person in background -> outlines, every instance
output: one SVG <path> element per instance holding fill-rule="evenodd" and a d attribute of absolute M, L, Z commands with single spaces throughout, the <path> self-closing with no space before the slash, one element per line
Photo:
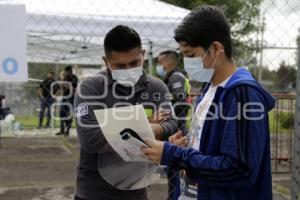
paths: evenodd
<path fill-rule="evenodd" d="M 167 86 L 169 90 L 171 95 L 171 99 L 175 114 L 177 118 L 178 123 L 178 127 L 182 134 L 182 135 L 186 135 L 188 132 L 186 125 L 186 120 L 190 106 L 188 103 L 189 94 L 190 90 L 190 85 L 188 80 L 178 66 L 179 60 L 179 56 L 177 52 L 169 50 L 160 53 L 158 57 L 157 74 L 162 78 L 164 82 Z M 178 187 L 179 181 L 179 172 L 174 173 L 174 171 L 166 169 L 168 180 L 168 184 L 169 196 L 178 196 L 180 192 L 180 188 Z M 167 114 L 162 111 L 158 114 L 163 117 Z"/>
<path fill-rule="evenodd" d="M 5 95 L 1 95 L 0 93 L 0 108 L 1 110 L 3 106 L 3 102 L 5 98 Z"/>
<path fill-rule="evenodd" d="M 54 73 L 50 71 L 49 73 L 48 71 L 47 78 L 43 81 L 41 82 L 38 91 L 40 102 L 39 122 L 37 129 L 38 127 L 38 129 L 42 128 L 45 111 L 46 111 L 47 120 L 46 123 L 45 128 L 49 128 L 50 127 L 51 117 L 51 106 L 54 102 L 54 99 L 50 91 L 54 92 L 54 91 L 52 87 L 52 91 L 51 88 L 55 82 L 54 77 Z"/>
<path fill-rule="evenodd" d="M 78 80 L 77 76 L 73 74 L 73 67 L 71 66 L 66 66 L 64 70 L 63 82 L 62 87 L 62 91 L 63 97 L 61 106 L 60 111 L 60 131 L 55 135 L 62 135 L 69 136 L 72 123 L 73 119 L 72 115 L 73 105 L 76 88 L 77 88 Z"/>
<path fill-rule="evenodd" d="M 188 131 L 186 127 L 186 118 L 190 107 L 188 103 L 188 100 L 190 89 L 189 81 L 188 80 L 178 66 L 178 60 L 179 60 L 177 52 L 168 50 L 160 53 L 158 58 L 157 73 L 163 80 L 167 86 L 171 95 L 171 99 L 178 122 L 178 128 L 182 131 L 183 135 L 186 135 Z"/>

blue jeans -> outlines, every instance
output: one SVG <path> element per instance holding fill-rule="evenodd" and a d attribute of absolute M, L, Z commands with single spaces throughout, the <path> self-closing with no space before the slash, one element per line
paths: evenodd
<path fill-rule="evenodd" d="M 46 126 L 49 126 L 50 125 L 51 117 L 51 106 L 54 102 L 54 99 L 51 97 L 47 97 L 45 98 L 41 98 L 40 100 L 40 104 L 39 121 L 39 126 L 42 126 L 45 112 L 46 110 L 46 114 L 47 118 Z"/>

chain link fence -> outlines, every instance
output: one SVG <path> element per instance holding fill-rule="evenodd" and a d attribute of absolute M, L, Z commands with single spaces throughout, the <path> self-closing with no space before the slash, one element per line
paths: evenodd
<path fill-rule="evenodd" d="M 146 50 L 146 61 L 145 66 L 148 73 L 155 74 L 156 57 L 163 50 L 178 50 L 178 44 L 173 40 L 174 30 L 183 17 L 187 14 L 189 10 L 166 2 L 173 3 L 177 1 L 139 0 L 53 0 L 49 1 L 43 0 L 0 0 L 0 4 L 26 4 L 26 23 L 29 70 L 30 81 L 24 84 L 0 83 L 0 93 L 6 96 L 5 105 L 11 108 L 13 113 L 20 119 L 31 117 L 38 118 L 39 102 L 37 96 L 37 90 L 39 83 L 50 69 L 55 72 L 56 79 L 59 79 L 60 72 L 64 66 L 69 64 L 76 65 L 75 74 L 82 78 L 99 70 L 104 64 L 101 58 L 104 54 L 103 43 L 105 34 L 113 27 L 120 24 L 132 27 L 139 33 L 142 39 L 143 46 Z M 300 183 L 300 135 L 299 98 L 299 87 L 300 67 L 297 48 L 297 37 L 299 37 L 300 19 L 300 0 L 257 0 L 258 13 L 252 16 L 256 27 L 251 33 L 242 35 L 242 40 L 246 46 L 246 55 L 235 58 L 238 65 L 247 66 L 256 78 L 277 97 L 277 104 L 274 110 L 270 114 L 273 172 L 293 173 L 293 187 L 292 194 L 293 200 L 298 198 Z M 237 2 L 246 4 L 246 1 L 221 1 L 216 4 L 230 11 L 230 5 Z M 38 120 L 22 126 L 34 128 Z M 298 73 L 298 88 L 296 91 L 296 77 Z M 234 49 L 243 48 L 235 45 Z M 233 28 L 238 29 L 239 25 Z"/>
<path fill-rule="evenodd" d="M 292 186 L 291 190 L 292 200 L 296 200 L 300 199 L 300 37 L 298 37 L 297 46 L 298 44 L 297 58 L 298 56 L 297 62 L 298 64 L 297 77 L 296 104 L 295 125 L 295 132 L 293 144 L 294 145 L 293 152 L 294 158 L 293 156 L 292 177 Z"/>

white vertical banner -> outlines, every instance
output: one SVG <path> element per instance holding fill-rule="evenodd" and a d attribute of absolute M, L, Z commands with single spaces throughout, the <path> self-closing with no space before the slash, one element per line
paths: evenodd
<path fill-rule="evenodd" d="M 0 34 L 0 82 L 26 82 L 28 79 L 28 70 L 26 58 L 26 39 L 25 24 L 26 18 L 24 5 L 10 5 L 0 4 L 0 25 L 1 29 Z"/>

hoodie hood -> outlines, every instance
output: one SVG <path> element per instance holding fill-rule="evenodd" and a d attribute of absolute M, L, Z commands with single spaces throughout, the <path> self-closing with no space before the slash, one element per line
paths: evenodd
<path fill-rule="evenodd" d="M 265 106 L 269 112 L 275 105 L 275 98 L 268 92 L 258 83 L 254 77 L 247 69 L 241 67 L 237 69 L 237 70 L 232 76 L 227 83 L 224 88 L 227 91 L 229 91 L 236 87 L 240 85 L 247 85 L 252 87 L 258 90 L 264 98 Z"/>

